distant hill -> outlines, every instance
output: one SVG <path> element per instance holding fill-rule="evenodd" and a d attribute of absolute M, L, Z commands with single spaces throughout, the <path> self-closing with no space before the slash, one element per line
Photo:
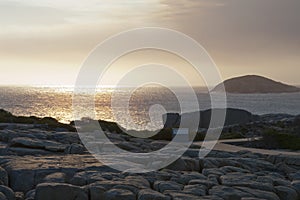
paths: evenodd
<path fill-rule="evenodd" d="M 289 93 L 300 92 L 300 88 L 281 83 L 261 76 L 253 75 L 248 75 L 246 76 L 238 77 L 226 80 L 224 83 L 225 88 L 226 92 L 231 93 Z M 212 91 L 216 92 L 220 92 L 221 90 L 221 84 L 218 84 Z"/>

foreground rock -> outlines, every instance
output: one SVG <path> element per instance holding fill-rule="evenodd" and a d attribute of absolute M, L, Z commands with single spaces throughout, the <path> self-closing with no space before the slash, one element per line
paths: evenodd
<path fill-rule="evenodd" d="M 8 186 L 8 175 L 6 171 L 2 168 L 0 166 L 0 185 L 3 185 Z"/>
<path fill-rule="evenodd" d="M 10 186 L 14 191 L 18 191 L 27 192 L 32 189 L 38 184 L 42 182 L 44 179 L 48 181 L 47 176 L 54 173 L 64 173 L 66 179 L 71 179 L 77 171 L 84 170 L 87 168 L 95 168 L 99 171 L 103 170 L 110 171 L 114 171 L 109 168 L 104 166 L 95 159 L 90 155 L 69 155 L 61 156 L 63 155 L 57 156 L 25 156 L 21 157 L 17 156 L 1 157 L 2 165 L 6 170 L 9 175 L 9 180 Z"/>
<path fill-rule="evenodd" d="M 149 189 L 142 189 L 144 190 L 140 190 L 138 194 L 138 198 L 136 199 L 141 200 L 168 200 L 172 199 L 168 196 L 162 194 L 156 191 Z"/>
<path fill-rule="evenodd" d="M 0 160 L 0 200 L 46 200 L 50 199 L 61 200 L 114 200 L 118 199 L 131 200 L 184 200 L 188 199 L 202 200 L 249 200 L 253 199 L 278 200 L 296 200 L 300 198 L 300 156 L 271 156 L 243 151 L 243 152 L 232 153 L 212 150 L 206 158 L 198 158 L 199 147 L 195 144 L 185 152 L 183 156 L 170 165 L 158 171 L 141 174 L 117 171 L 104 165 L 89 154 L 81 143 L 77 135 L 71 132 L 63 132 L 57 133 L 24 126 L 22 129 L 6 129 L 0 130 L 1 149 Z M 157 150 L 167 145 L 168 141 L 156 141 L 149 139 L 134 138 L 121 134 L 108 133 L 114 144 L 131 152 L 141 151 L 146 152 Z M 142 154 L 137 154 L 135 158 L 141 162 L 127 167 L 131 168 L 149 163 L 157 162 L 156 158 L 147 158 Z M 170 157 L 171 153 L 161 152 L 166 159 Z M 119 153 L 119 158 L 126 157 L 125 153 Z M 99 144 L 95 140 L 94 147 L 99 148 Z"/>
<path fill-rule="evenodd" d="M 262 199 L 271 200 L 280 200 L 280 198 L 273 192 L 265 191 L 256 189 L 252 189 L 245 187 L 238 187 L 240 186 L 235 187 L 219 186 L 215 186 L 208 192 L 212 195 L 216 195 L 225 200 L 228 200 L 239 199 L 247 197 Z"/>
<path fill-rule="evenodd" d="M 80 187 L 67 184 L 49 183 L 42 183 L 44 184 L 39 184 L 36 188 L 35 199 L 40 200 L 54 200 L 52 199 L 59 200 L 88 200 L 88 194 L 81 188 Z"/>
<path fill-rule="evenodd" d="M 1 186 L 0 184 L 0 193 L 4 194 L 2 196 L 4 195 L 7 200 L 15 200 L 15 195 L 12 189 L 9 188 L 5 186 Z"/>
<path fill-rule="evenodd" d="M 137 199 L 141 200 L 154 199 L 164 200 L 179 199 L 222 199 L 229 200 L 233 199 L 252 198 L 272 200 L 295 199 L 299 199 L 299 181 L 287 178 L 289 172 L 276 168 L 276 164 L 266 161 L 267 157 L 263 155 L 256 159 L 244 157 L 242 155 L 249 156 L 249 154 L 230 153 L 217 152 L 213 151 L 207 158 L 201 159 L 184 157 L 179 160 L 195 160 L 200 166 L 197 170 L 193 170 L 189 161 L 184 165 L 179 162 L 170 169 L 164 169 L 160 171 L 141 174 L 121 173 L 104 166 L 90 155 L 30 156 L 21 157 L 17 156 L 1 157 L 1 165 L 8 175 L 9 179 L 9 188 L 5 186 L 0 187 L 0 192 L 7 198 L 13 199 L 16 195 L 15 192 L 21 192 L 31 198 L 39 200 L 56 199 L 70 200 L 77 199 Z M 300 166 L 296 165 L 289 165 L 299 172 Z M 297 178 L 296 173 L 291 173 L 290 178 Z"/>

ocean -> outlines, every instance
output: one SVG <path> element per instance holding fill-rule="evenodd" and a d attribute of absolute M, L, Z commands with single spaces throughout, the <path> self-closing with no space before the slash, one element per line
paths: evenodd
<path fill-rule="evenodd" d="M 149 109 L 153 105 L 159 105 L 163 106 L 166 112 L 180 112 L 180 105 L 175 95 L 168 88 L 150 87 L 145 87 L 134 91 L 131 95 L 129 106 L 130 115 L 134 123 L 128 121 L 128 115 L 121 111 L 125 105 L 120 104 L 116 113 L 113 113 L 111 107 L 111 99 L 113 92 L 117 92 L 120 98 L 123 94 L 128 96 L 129 88 L 99 88 L 95 97 L 95 102 L 96 118 L 109 121 L 114 121 L 118 115 L 118 123 L 129 129 L 135 129 L 139 130 L 144 129 L 156 130 L 162 127 L 162 118 L 156 118 L 150 123 Z M 77 118 L 72 115 L 72 100 L 73 92 L 71 87 L 12 87 L 2 86 L 0 89 L 0 108 L 9 111 L 15 115 L 26 116 L 51 117 L 55 118 L 61 122 L 68 123 Z M 285 93 L 281 94 L 227 94 L 227 107 L 244 109 L 255 114 L 276 114 L 278 113 L 296 115 L 300 114 L 300 93 Z M 195 92 L 197 96 L 200 109 L 202 110 L 210 108 L 210 97 L 204 88 L 194 88 Z M 189 95 L 184 88 L 175 88 L 176 93 L 183 95 L 189 102 Z M 185 107 L 185 111 L 195 111 L 193 110 Z M 84 110 L 84 104 L 81 109 Z"/>

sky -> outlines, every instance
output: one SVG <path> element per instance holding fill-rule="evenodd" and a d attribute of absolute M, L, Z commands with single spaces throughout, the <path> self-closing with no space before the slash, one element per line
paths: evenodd
<path fill-rule="evenodd" d="M 81 0 L 0 0 L 0 84 L 5 85 L 73 85 L 83 62 L 96 46 L 110 36 L 129 29 L 145 27 L 161 27 L 177 30 L 193 38 L 205 48 L 219 68 L 222 78 L 224 79 L 247 74 L 256 74 L 261 75 L 290 84 L 300 85 L 299 75 L 300 67 L 300 0 L 183 0 L 179 1 L 169 0 L 91 0 L 87 1 Z M 163 53 L 148 51 L 137 53 L 122 59 L 116 63 L 114 68 L 107 77 L 105 84 L 111 84 L 119 78 L 118 74 L 127 69 L 133 64 L 147 62 L 150 58 L 157 62 L 161 61 L 171 65 L 182 64 L 193 85 L 203 85 L 202 81 L 193 76 L 189 66 L 184 64 L 179 61 L 175 63 L 173 56 Z"/>

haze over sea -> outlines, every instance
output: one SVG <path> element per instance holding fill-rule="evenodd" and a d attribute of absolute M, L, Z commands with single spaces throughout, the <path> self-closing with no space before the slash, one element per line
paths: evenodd
<path fill-rule="evenodd" d="M 0 89 L 0 108 L 7 110 L 16 115 L 27 116 L 52 117 L 57 119 L 62 122 L 68 123 L 74 119 L 72 115 L 72 87 L 14 87 L 2 86 Z M 181 110 L 176 97 L 169 89 L 156 87 L 145 87 L 137 90 L 133 93 L 129 104 L 131 116 L 136 124 L 127 123 L 128 116 L 121 112 L 115 114 L 121 116 L 122 121 L 117 121 L 126 128 L 135 129 L 156 129 L 161 127 L 162 123 L 161 119 L 150 124 L 149 111 L 150 105 L 161 104 L 167 111 L 175 112 Z M 295 115 L 300 114 L 300 93 L 284 93 L 282 94 L 228 94 L 227 99 L 228 107 L 245 109 L 255 114 L 262 114 L 279 113 Z M 102 88 L 97 90 L 96 101 L 96 113 L 97 119 L 112 121 L 115 119 L 111 109 L 111 96 L 113 91 L 117 92 L 124 95 L 130 91 L 126 88 L 120 88 L 116 89 L 110 88 Z M 204 88 L 193 88 L 196 92 L 201 110 L 210 108 L 210 97 Z M 186 100 L 189 101 L 189 96 L 184 88 L 175 88 L 176 92 L 180 93 L 186 96 Z M 125 105 L 117 105 L 121 107 Z"/>

